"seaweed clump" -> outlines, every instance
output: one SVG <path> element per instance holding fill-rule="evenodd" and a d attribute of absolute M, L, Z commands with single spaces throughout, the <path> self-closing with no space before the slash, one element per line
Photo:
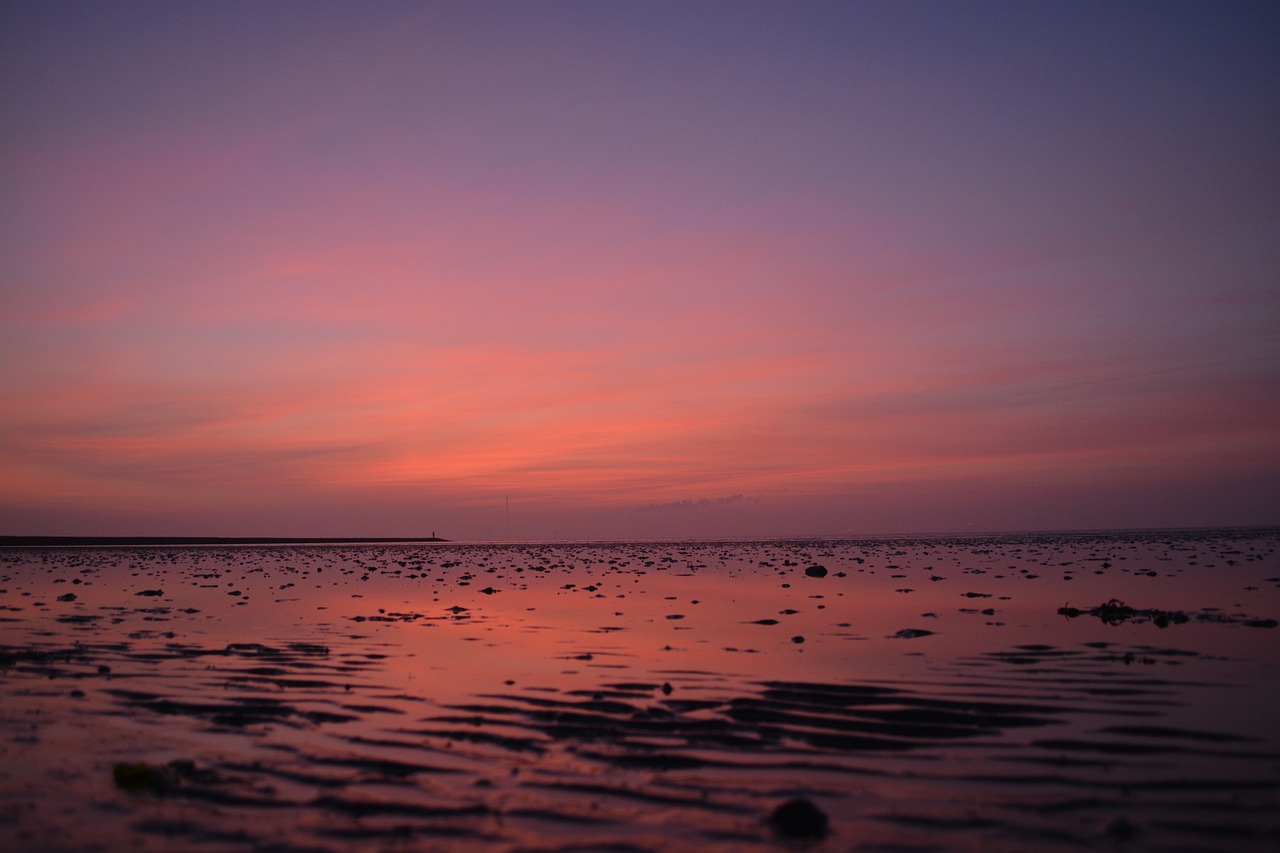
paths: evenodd
<path fill-rule="evenodd" d="M 1182 624 L 1187 622 L 1240 624 L 1248 627 L 1273 628 L 1279 623 L 1274 619 L 1256 619 L 1238 615 L 1234 616 L 1210 609 L 1189 613 L 1178 610 L 1167 610 L 1155 608 L 1145 609 L 1133 608 L 1115 597 L 1091 609 L 1083 609 L 1065 605 L 1056 612 L 1070 619 L 1082 616 L 1092 616 L 1112 626 L 1131 621 L 1136 623 L 1150 622 L 1163 629 L 1172 624 Z"/>

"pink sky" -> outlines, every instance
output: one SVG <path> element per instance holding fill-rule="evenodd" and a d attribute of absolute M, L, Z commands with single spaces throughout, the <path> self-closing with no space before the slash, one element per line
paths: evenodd
<path fill-rule="evenodd" d="M 98 3 L 6 4 L 0 15 L 0 534 L 430 535 L 459 539 L 743 536 L 1280 523 L 1280 14 L 1274 4 L 1146 3 Z"/>

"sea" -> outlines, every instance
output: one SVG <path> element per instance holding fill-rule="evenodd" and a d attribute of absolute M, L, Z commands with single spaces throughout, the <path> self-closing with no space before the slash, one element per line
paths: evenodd
<path fill-rule="evenodd" d="M 425 542 L 0 548 L 0 851 L 607 851 L 1009 851 L 1044 850 L 1207 851 L 1280 849 L 1280 530 L 1267 528 L 736 541 L 484 543 Z"/>

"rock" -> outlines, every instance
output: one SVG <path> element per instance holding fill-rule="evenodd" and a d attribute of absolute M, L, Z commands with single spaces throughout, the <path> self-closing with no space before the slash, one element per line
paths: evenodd
<path fill-rule="evenodd" d="M 1103 836 L 1113 841 L 1118 842 L 1133 841 L 1140 834 L 1138 829 L 1127 817 L 1119 816 L 1108 823 L 1103 830 Z"/>
<path fill-rule="evenodd" d="M 805 574 L 810 577 L 819 578 L 824 577 L 828 574 L 828 570 L 824 566 L 818 565 L 812 565 L 805 569 Z"/>
<path fill-rule="evenodd" d="M 165 784 L 164 776 L 159 770 L 145 763 L 118 763 L 113 766 L 113 778 L 117 786 L 132 793 L 155 792 L 163 788 Z"/>
<path fill-rule="evenodd" d="M 779 805 L 768 818 L 768 822 L 777 835 L 787 838 L 822 838 L 828 833 L 828 819 L 824 812 L 807 799 L 796 798 Z"/>

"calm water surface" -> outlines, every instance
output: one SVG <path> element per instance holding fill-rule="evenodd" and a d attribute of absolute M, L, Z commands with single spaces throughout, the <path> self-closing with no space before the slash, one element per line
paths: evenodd
<path fill-rule="evenodd" d="M 1061 850 L 1106 845 L 1125 850 L 1274 850 L 1280 843 L 1280 742 L 1275 727 L 1280 661 L 1280 538 L 1273 531 L 850 541 L 11 550 L 0 554 L 0 844 L 14 850 L 532 851 L 757 850 Z M 828 824 L 769 820 L 776 807 L 794 799 L 816 806 Z"/>

